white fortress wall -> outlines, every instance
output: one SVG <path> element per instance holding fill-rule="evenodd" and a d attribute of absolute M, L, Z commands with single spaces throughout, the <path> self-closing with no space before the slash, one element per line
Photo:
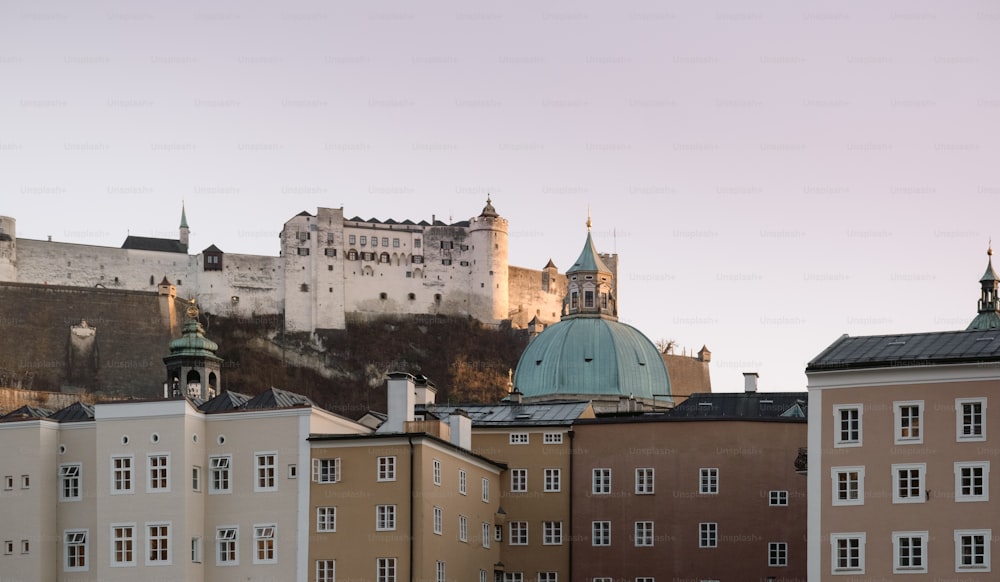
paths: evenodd
<path fill-rule="evenodd" d="M 204 256 L 200 254 L 195 257 L 198 267 L 193 278 L 196 282 L 196 299 L 205 311 L 230 317 L 251 318 L 256 315 L 281 313 L 284 303 L 284 264 L 280 257 L 223 253 L 221 271 L 204 270 Z M 183 297 L 187 297 L 181 286 L 177 292 Z"/>

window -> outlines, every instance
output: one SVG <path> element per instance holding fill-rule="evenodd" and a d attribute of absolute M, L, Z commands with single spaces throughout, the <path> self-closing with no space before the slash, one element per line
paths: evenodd
<path fill-rule="evenodd" d="M 356 239 L 356 235 L 352 234 L 351 233 L 348 237 L 348 242 L 351 246 L 352 245 L 356 244 L 357 240 Z"/>
<path fill-rule="evenodd" d="M 862 574 L 865 570 L 865 549 L 866 533 L 835 533 L 830 536 L 832 559 L 832 573 L 837 574 L 851 573 Z"/>
<path fill-rule="evenodd" d="M 489 523 L 484 522 L 482 525 L 482 546 L 485 548 L 489 548 L 491 544 L 491 529 Z"/>
<path fill-rule="evenodd" d="M 955 479 L 955 500 L 959 502 L 974 501 L 989 501 L 989 460 L 979 462 L 958 462 L 954 463 Z"/>
<path fill-rule="evenodd" d="M 514 445 L 524 445 L 529 444 L 529 433 L 510 433 L 509 444 Z"/>
<path fill-rule="evenodd" d="M 443 533 L 443 511 L 441 507 L 433 507 L 433 533 L 440 535 Z"/>
<path fill-rule="evenodd" d="M 585 290 L 584 293 L 584 307 L 589 308 L 594 307 L 594 292 L 591 290 Z"/>
<path fill-rule="evenodd" d="M 64 571 L 70 572 L 77 571 L 86 571 L 89 569 L 88 556 L 88 530 L 71 530 L 64 533 Z"/>
<path fill-rule="evenodd" d="M 396 558 L 377 558 L 377 575 L 376 582 L 396 582 Z"/>
<path fill-rule="evenodd" d="M 511 492 L 519 493 L 527 491 L 527 469 L 521 468 L 516 469 L 512 469 L 510 474 L 511 476 L 511 483 L 510 488 Z"/>
<path fill-rule="evenodd" d="M 955 572 L 972 571 L 989 572 L 991 568 L 990 557 L 990 544 L 992 537 L 992 532 L 989 528 L 984 530 L 958 530 L 954 531 L 955 543 Z"/>
<path fill-rule="evenodd" d="M 134 551 L 134 539 L 135 524 L 111 524 L 111 566 L 133 566 L 136 564 Z"/>
<path fill-rule="evenodd" d="M 388 237 L 382 237 L 382 246 L 384 247 L 388 247 L 389 245 L 389 241 Z"/>
<path fill-rule="evenodd" d="M 255 550 L 253 563 L 257 564 L 264 563 L 273 563 L 277 562 L 276 551 L 276 524 L 254 525 L 254 546 Z"/>
<path fill-rule="evenodd" d="M 216 564 L 221 566 L 238 565 L 238 528 L 234 526 L 218 527 L 216 533 Z"/>
<path fill-rule="evenodd" d="M 841 405 L 832 407 L 835 418 L 835 432 L 834 447 L 860 446 L 862 443 L 862 425 L 861 423 L 863 408 L 861 404 L 853 404 L 849 405 Z"/>
<path fill-rule="evenodd" d="M 769 499 L 769 506 L 788 506 L 788 490 L 771 490 L 768 495 Z"/>
<path fill-rule="evenodd" d="M 436 582 L 445 582 L 446 578 L 446 569 L 445 562 L 441 561 L 436 561 Z"/>
<path fill-rule="evenodd" d="M 481 498 L 483 502 L 488 503 L 490 498 L 489 489 L 489 480 L 486 478 L 482 478 L 482 496 Z"/>
<path fill-rule="evenodd" d="M 297 465 L 295 464 L 289 464 L 288 467 L 288 478 L 291 479 L 296 479 L 297 477 Z"/>
<path fill-rule="evenodd" d="M 336 507 L 332 506 L 321 506 L 317 508 L 317 521 L 316 532 L 336 532 Z"/>
<path fill-rule="evenodd" d="M 563 440 L 563 433 L 543 433 L 543 444 L 562 444 Z"/>
<path fill-rule="evenodd" d="M 984 420 L 986 408 L 986 398 L 969 398 L 965 399 L 956 399 L 956 422 L 957 432 L 956 437 L 958 441 L 981 441 L 986 440 L 986 426 Z"/>
<path fill-rule="evenodd" d="M 316 560 L 316 582 L 335 582 L 335 565 L 336 561 L 331 559 Z"/>
<path fill-rule="evenodd" d="M 4 476 L 4 490 L 12 490 L 14 487 L 14 478 L 12 475 Z"/>
<path fill-rule="evenodd" d="M 421 248 L 421 240 L 420 238 L 416 238 L 413 240 L 413 244 L 414 248 Z"/>
<path fill-rule="evenodd" d="M 528 545 L 528 522 L 522 521 L 514 521 L 509 523 L 509 545 Z"/>
<path fill-rule="evenodd" d="M 201 492 L 201 466 L 192 466 L 192 490 L 196 492 Z"/>
<path fill-rule="evenodd" d="M 453 241 L 440 241 L 440 248 L 443 249 L 453 249 L 454 245 Z"/>
<path fill-rule="evenodd" d="M 926 552 L 928 532 L 894 532 L 892 535 L 894 556 L 893 573 L 927 573 Z"/>
<path fill-rule="evenodd" d="M 231 456 L 211 456 L 209 460 L 210 474 L 209 493 L 227 493 L 231 492 L 231 478 L 230 474 L 231 466 Z"/>
<path fill-rule="evenodd" d="M 503 575 L 502 582 L 523 582 L 523 572 L 505 572 Z"/>
<path fill-rule="evenodd" d="M 60 465 L 59 471 L 60 485 L 60 501 L 77 501 L 81 499 L 81 483 L 80 478 L 81 468 L 81 464 L 70 464 L 66 465 Z"/>
<path fill-rule="evenodd" d="M 562 522 L 556 521 L 543 521 L 543 545 L 562 545 Z"/>
<path fill-rule="evenodd" d="M 579 293 L 576 291 L 571 291 L 571 304 L 570 306 L 571 310 L 575 311 L 578 309 L 579 297 Z"/>
<path fill-rule="evenodd" d="M 255 486 L 255 491 L 272 491 L 277 490 L 276 475 L 276 453 L 272 452 L 266 453 L 255 453 L 255 471 L 256 475 Z"/>
<path fill-rule="evenodd" d="M 895 444 L 915 444 L 922 443 L 922 439 L 923 401 L 908 401 L 906 402 L 894 402 L 895 422 Z"/>
<path fill-rule="evenodd" d="M 391 531 L 396 529 L 396 505 L 376 505 L 376 531 Z"/>
<path fill-rule="evenodd" d="M 448 266 L 452 264 L 452 259 L 442 259 L 441 263 L 445 266 Z"/>
<path fill-rule="evenodd" d="M 337 255 L 337 249 L 333 248 L 328 248 L 324 249 L 324 254 L 329 257 L 336 257 Z"/>
<path fill-rule="evenodd" d="M 147 492 L 166 492 L 170 490 L 169 477 L 169 454 L 165 453 L 147 455 Z"/>
<path fill-rule="evenodd" d="M 864 505 L 864 486 L 865 468 L 862 466 L 854 467 L 831 467 L 831 473 L 833 482 L 832 486 L 833 494 L 833 505 Z"/>
<path fill-rule="evenodd" d="M 29 554 L 30 552 L 30 541 L 26 539 L 22 539 L 24 540 L 21 540 L 21 554 Z"/>
<path fill-rule="evenodd" d="M 561 489 L 561 469 L 548 469 L 544 469 L 544 492 L 559 492 Z"/>
<path fill-rule="evenodd" d="M 773 567 L 784 567 L 788 565 L 788 544 L 785 542 L 768 542 L 768 566 Z"/>
<path fill-rule="evenodd" d="M 432 464 L 433 482 L 435 485 L 440 486 L 441 484 L 441 463 L 438 459 L 434 459 Z"/>
<path fill-rule="evenodd" d="M 898 464 L 892 465 L 892 472 L 894 485 L 893 492 L 893 503 L 923 503 L 926 499 L 923 484 L 927 464 Z"/>
<path fill-rule="evenodd" d="M 191 561 L 194 563 L 202 563 L 202 541 L 201 537 L 196 537 L 191 538 Z"/>
<path fill-rule="evenodd" d="M 396 456 L 383 456 L 378 458 L 378 468 L 377 481 L 396 481 Z"/>
<path fill-rule="evenodd" d="M 611 468 L 596 468 L 592 470 L 592 493 L 596 495 L 606 494 L 610 494 L 611 490 Z"/>
<path fill-rule="evenodd" d="M 4 543 L 4 551 L 5 555 L 12 555 L 14 552 L 14 542 L 11 540 L 6 540 Z"/>
<path fill-rule="evenodd" d="M 467 494 L 467 477 L 465 469 L 459 469 L 459 492 L 462 496 Z"/>
<path fill-rule="evenodd" d="M 592 521 L 592 546 L 611 546 L 611 521 Z"/>
<path fill-rule="evenodd" d="M 111 494 L 125 494 L 134 492 L 133 481 L 133 456 L 113 456 L 111 460 L 112 473 L 111 486 Z"/>
<path fill-rule="evenodd" d="M 636 577 L 634 582 L 655 582 L 655 577 Z M 714 582 L 718 582 L 716 581 L 711 581 Z"/>
<path fill-rule="evenodd" d="M 354 249 L 349 249 L 347 255 L 347 259 L 353 261 L 359 260 L 358 259 L 358 252 Z"/>
<path fill-rule="evenodd" d="M 718 544 L 718 524 L 714 522 L 703 522 L 699 524 L 699 548 L 716 548 Z"/>
<path fill-rule="evenodd" d="M 719 490 L 719 472 L 718 468 L 700 468 L 699 489 L 699 493 L 704 494 L 718 494 Z"/>
<path fill-rule="evenodd" d="M 399 248 L 400 246 L 400 239 L 398 238 L 393 238 L 393 247 L 395 248 Z"/>
<path fill-rule="evenodd" d="M 654 468 L 637 468 L 635 471 L 635 493 L 638 495 L 646 495 L 654 493 Z"/>
<path fill-rule="evenodd" d="M 377 236 L 372 236 L 371 239 L 371 246 L 374 247 L 378 247 L 379 240 Z"/>
<path fill-rule="evenodd" d="M 460 514 L 459 519 L 459 540 L 462 542 L 468 542 L 468 521 L 466 516 Z"/>
<path fill-rule="evenodd" d="M 495 525 L 494 528 L 494 540 L 498 542 L 503 542 L 503 525 Z"/>
<path fill-rule="evenodd" d="M 634 525 L 634 545 L 637 547 L 650 547 L 654 545 L 654 522 L 650 521 L 636 521 Z"/>
<path fill-rule="evenodd" d="M 170 547 L 170 523 L 156 523 L 154 524 L 147 524 L 146 555 L 146 565 L 163 565 L 170 564 L 171 560 Z"/>
<path fill-rule="evenodd" d="M 335 483 L 340 481 L 340 458 L 335 458 L 331 459 L 313 459 L 312 464 L 313 481 L 321 483 Z"/>
<path fill-rule="evenodd" d="M 537 577 L 537 582 L 558 582 L 558 572 L 538 572 Z"/>
<path fill-rule="evenodd" d="M 30 475 L 21 475 L 21 489 L 29 489 L 30 487 Z"/>
<path fill-rule="evenodd" d="M 367 236 L 365 235 L 361 235 L 360 238 L 360 245 L 362 246 L 366 246 L 367 244 Z"/>

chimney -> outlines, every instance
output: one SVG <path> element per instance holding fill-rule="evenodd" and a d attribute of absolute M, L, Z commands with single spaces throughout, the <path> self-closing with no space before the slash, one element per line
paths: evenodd
<path fill-rule="evenodd" d="M 758 373 L 754 372 L 743 372 L 745 388 L 745 393 L 755 393 L 757 390 L 757 382 L 759 377 Z"/>
<path fill-rule="evenodd" d="M 517 388 L 513 388 L 515 389 L 509 394 L 509 401 L 514 404 L 522 404 L 522 398 L 523 394 Z"/>
<path fill-rule="evenodd" d="M 436 389 L 435 384 L 422 375 L 419 375 L 414 378 L 415 388 L 415 405 L 434 405 L 436 398 Z"/>
<path fill-rule="evenodd" d="M 462 409 L 457 409 L 448 416 L 448 423 L 450 431 L 450 442 L 455 445 L 465 450 L 471 450 L 471 433 L 472 423 L 466 411 Z"/>
<path fill-rule="evenodd" d="M 387 384 L 387 419 L 379 428 L 377 432 L 382 433 L 404 433 L 404 423 L 414 421 L 414 406 L 416 397 L 415 382 L 414 376 L 403 372 L 391 372 Z"/>

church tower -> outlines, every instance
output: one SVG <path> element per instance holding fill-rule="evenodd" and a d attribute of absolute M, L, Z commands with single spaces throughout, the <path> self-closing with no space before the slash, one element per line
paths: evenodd
<path fill-rule="evenodd" d="M 204 336 L 204 330 L 198 319 L 199 311 L 193 299 L 187 309 L 188 320 L 184 326 L 181 337 L 169 343 L 170 355 L 163 358 L 167 371 L 167 381 L 164 387 L 164 397 L 171 398 L 186 396 L 207 400 L 217 395 L 221 389 L 221 365 L 223 360 L 215 354 L 219 346 Z"/>
<path fill-rule="evenodd" d="M 981 296 L 978 302 L 978 314 L 966 329 L 973 330 L 1000 329 L 1000 298 L 998 298 L 998 290 L 1000 290 L 1000 280 L 992 265 L 992 249 L 990 245 L 987 252 L 988 263 L 985 273 L 980 280 L 981 288 Z"/>
<path fill-rule="evenodd" d="M 588 214 L 587 225 L 587 237 L 582 251 L 575 263 L 567 271 L 568 287 L 563 309 L 563 319 L 582 316 L 591 317 L 600 317 L 617 320 L 617 300 L 614 293 L 614 273 L 602 260 L 594 245 L 591 234 L 591 221 Z"/>
<path fill-rule="evenodd" d="M 182 202 L 182 213 L 179 231 L 179 242 L 183 247 L 186 253 L 189 245 L 189 229 L 186 217 L 186 210 Z"/>
<path fill-rule="evenodd" d="M 469 238 L 473 252 L 473 260 L 470 266 L 471 276 L 469 282 L 470 288 L 470 297 L 476 298 L 478 305 L 470 305 L 470 315 L 482 321 L 498 322 L 509 318 L 508 247 L 508 221 L 497 213 L 488 194 L 486 204 L 480 215 L 470 219 Z"/>

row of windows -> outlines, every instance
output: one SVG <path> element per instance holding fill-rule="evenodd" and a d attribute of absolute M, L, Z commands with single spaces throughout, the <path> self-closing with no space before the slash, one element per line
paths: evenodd
<path fill-rule="evenodd" d="M 443 508 L 436 505 L 433 509 L 433 515 L 432 530 L 435 535 L 444 535 L 444 529 Z M 458 515 L 458 539 L 462 542 L 469 542 L 468 520 L 467 516 Z M 491 540 L 494 535 L 490 523 L 483 522 L 481 528 L 481 534 L 479 540 L 484 548 L 489 548 L 491 544 Z"/>
<path fill-rule="evenodd" d="M 954 501 L 959 502 L 984 502 L 989 500 L 989 482 L 990 462 L 986 461 L 954 462 Z M 892 488 L 892 503 L 924 503 L 929 497 L 931 492 L 926 489 L 927 469 L 926 463 L 891 464 Z M 866 468 L 863 466 L 831 467 L 832 489 L 832 505 L 863 505 L 865 501 L 865 478 Z"/>
<path fill-rule="evenodd" d="M 633 535 L 630 541 L 635 547 L 653 547 L 655 544 L 654 521 L 635 521 Z M 718 548 L 719 539 L 718 522 L 701 522 L 698 527 L 699 548 Z M 611 546 L 611 521 L 592 521 L 592 527 L 591 540 L 592 546 Z M 768 543 L 769 566 L 787 566 L 788 548 L 787 542 L 772 542 Z"/>
<path fill-rule="evenodd" d="M 719 468 L 700 468 L 698 475 L 698 494 L 714 495 L 719 493 Z M 592 495 L 606 495 L 611 494 L 611 480 L 612 470 L 608 468 L 593 468 L 592 473 Z M 654 468 L 635 468 L 635 494 L 651 494 L 655 492 L 654 480 L 655 472 Z M 784 494 L 784 503 L 771 503 L 771 505 L 787 505 L 787 490 Z M 512 492 L 514 483 L 512 474 Z"/>
<path fill-rule="evenodd" d="M 956 442 L 986 440 L 986 430 L 985 417 L 987 402 L 985 397 L 979 398 L 956 398 L 954 403 Z M 921 400 L 914 401 L 897 401 L 893 402 L 894 422 L 894 444 L 918 444 L 923 442 L 925 402 Z M 863 412 L 864 408 L 862 404 L 834 405 L 834 444 L 838 447 L 863 446 Z"/>
<path fill-rule="evenodd" d="M 526 445 L 530 444 L 530 433 L 522 432 L 509 433 L 509 444 L 514 445 Z M 559 432 L 554 433 L 543 433 L 543 444 L 563 444 L 563 433 Z"/>
<path fill-rule="evenodd" d="M 312 481 L 319 483 L 333 484 L 341 481 L 341 458 L 318 458 L 312 460 Z M 397 476 L 396 469 L 396 456 L 383 456 L 376 459 L 376 475 L 377 481 L 395 481 Z M 432 459 L 432 473 L 433 483 L 439 487 L 442 483 L 442 470 L 440 460 Z M 467 495 L 467 472 L 463 469 L 458 470 L 458 486 L 459 494 Z M 481 498 L 483 502 L 489 502 L 490 496 L 490 488 L 489 479 L 483 478 L 481 482 Z"/>
<path fill-rule="evenodd" d="M 379 247 L 380 238 L 376 236 L 371 236 L 370 238 L 366 235 L 362 235 L 358 236 L 353 234 L 348 234 L 348 244 L 353 245 L 357 244 L 360 238 L 360 246 L 366 246 L 370 242 L 372 247 Z M 390 241 L 389 237 L 381 237 L 381 247 L 390 247 Z M 392 240 L 392 248 L 399 248 L 401 243 L 399 238 L 394 237 Z M 421 248 L 421 239 L 415 238 L 413 241 L 414 248 Z M 327 241 L 332 244 L 332 240 Z"/>
<path fill-rule="evenodd" d="M 992 534 L 990 528 L 980 530 L 954 530 L 955 572 L 989 572 L 991 567 L 990 544 Z M 928 569 L 927 547 L 929 536 L 927 531 L 892 532 L 893 560 L 893 573 L 926 573 Z M 830 535 L 831 551 L 831 565 L 833 574 L 865 574 L 866 533 L 834 533 Z"/>

